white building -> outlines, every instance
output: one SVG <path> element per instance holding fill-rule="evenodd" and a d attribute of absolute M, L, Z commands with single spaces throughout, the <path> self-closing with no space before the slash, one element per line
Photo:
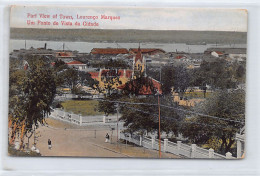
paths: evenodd
<path fill-rule="evenodd" d="M 213 51 L 212 50 L 211 55 L 217 57 L 221 57 L 225 54 L 219 51 Z"/>
<path fill-rule="evenodd" d="M 81 62 L 77 61 L 73 60 L 75 61 L 73 61 L 66 63 L 70 68 L 75 68 L 79 70 L 83 70 L 82 71 L 86 69 L 87 67 L 87 65 Z"/>

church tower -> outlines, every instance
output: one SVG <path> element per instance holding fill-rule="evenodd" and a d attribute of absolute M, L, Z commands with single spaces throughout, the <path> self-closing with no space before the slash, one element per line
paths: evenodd
<path fill-rule="evenodd" d="M 140 77 L 141 75 L 145 75 L 145 59 L 142 54 L 140 47 L 140 44 L 137 52 L 137 53 L 134 58 L 133 61 L 133 78 Z"/>

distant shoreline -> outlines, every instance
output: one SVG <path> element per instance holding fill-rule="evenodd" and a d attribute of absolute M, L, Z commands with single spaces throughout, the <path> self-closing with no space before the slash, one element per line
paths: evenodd
<path fill-rule="evenodd" d="M 199 45 L 207 43 L 228 44 L 247 44 L 247 32 L 234 32 L 212 31 L 176 31 L 168 30 L 170 31 L 158 30 L 114 30 L 92 29 L 44 29 L 22 28 L 10 28 L 10 39 L 25 40 L 52 41 L 59 41 L 82 42 L 112 43 L 140 43 L 138 42 L 145 43 L 185 43 L 193 45 Z"/>

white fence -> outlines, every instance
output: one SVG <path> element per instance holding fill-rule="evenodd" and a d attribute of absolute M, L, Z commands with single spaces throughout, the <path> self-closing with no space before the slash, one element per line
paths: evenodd
<path fill-rule="evenodd" d="M 188 158 L 202 158 L 223 159 L 235 159 L 230 152 L 226 153 L 226 156 L 219 154 L 215 153 L 213 149 L 208 149 L 210 150 L 204 149 L 199 147 L 194 144 L 190 145 L 184 144 L 180 141 L 177 141 L 177 143 L 171 142 L 167 140 L 169 139 L 165 139 L 161 141 L 161 150 L 162 152 L 171 153 L 180 156 Z M 159 150 L 159 142 L 157 139 L 153 138 L 144 137 L 136 135 L 132 135 L 128 134 L 120 133 L 120 139 L 126 140 L 139 146 L 145 147 L 146 148 L 155 150 Z"/>
<path fill-rule="evenodd" d="M 106 117 L 101 115 L 95 116 L 83 116 L 79 114 L 76 114 L 63 111 L 58 109 L 54 109 L 50 116 L 50 117 L 64 121 L 75 124 L 80 125 L 80 126 L 85 125 L 91 123 L 104 123 L 115 122 L 117 121 L 117 117 L 115 116 L 110 116 Z"/>
<path fill-rule="evenodd" d="M 67 94 L 57 95 L 56 93 L 55 99 L 58 100 L 62 100 L 75 99 L 79 98 L 88 99 L 97 99 L 104 98 L 104 95 L 79 95 L 71 94 Z"/>

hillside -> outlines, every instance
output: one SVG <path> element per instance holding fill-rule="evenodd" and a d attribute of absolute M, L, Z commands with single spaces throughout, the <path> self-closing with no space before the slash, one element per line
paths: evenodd
<path fill-rule="evenodd" d="M 10 28 L 10 38 L 13 39 L 30 40 L 65 41 L 71 41 L 94 42 L 119 42 L 123 43 L 125 42 L 129 43 L 134 42 L 148 42 L 167 43 L 171 42 L 178 43 L 188 43 L 192 44 L 211 43 L 239 44 L 245 44 L 247 41 L 247 32 L 234 32 L 212 31 L 179 31 L 139 30 L 113 30 L 91 29 L 49 29 L 15 28 Z"/>

